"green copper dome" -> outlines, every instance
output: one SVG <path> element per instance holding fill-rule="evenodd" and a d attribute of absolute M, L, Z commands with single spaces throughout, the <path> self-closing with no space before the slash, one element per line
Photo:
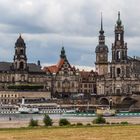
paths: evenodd
<path fill-rule="evenodd" d="M 62 47 L 61 53 L 60 57 L 63 59 L 66 58 L 65 51 L 64 47 Z"/>

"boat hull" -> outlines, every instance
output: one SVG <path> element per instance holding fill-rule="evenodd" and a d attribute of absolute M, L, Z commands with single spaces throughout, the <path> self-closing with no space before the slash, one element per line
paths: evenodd
<path fill-rule="evenodd" d="M 38 114 L 39 113 L 39 109 L 38 108 L 34 108 L 24 107 L 19 107 L 18 112 L 22 114 Z"/>
<path fill-rule="evenodd" d="M 106 110 L 102 109 L 97 109 L 96 114 L 97 115 L 99 115 L 107 117 L 111 116 L 115 116 L 116 112 L 114 109 L 104 109 Z"/>

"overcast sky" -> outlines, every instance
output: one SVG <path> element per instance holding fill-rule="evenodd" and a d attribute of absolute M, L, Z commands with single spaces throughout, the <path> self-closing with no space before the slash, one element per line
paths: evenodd
<path fill-rule="evenodd" d="M 68 60 L 69 60 L 70 64 L 75 65 L 94 67 L 95 57 L 95 48 L 98 43 L 98 38 L 100 26 L 100 16 L 102 11 L 103 17 L 103 21 L 106 39 L 106 43 L 108 46 L 111 54 L 111 45 L 114 41 L 114 28 L 117 18 L 118 11 L 122 12 L 121 13 L 121 19 L 125 29 L 125 40 L 128 44 L 128 54 L 131 56 L 140 55 L 140 1 L 138 0 L 77 0 L 0 0 L 0 61 L 13 61 L 14 49 L 14 44 L 21 32 L 23 39 L 26 41 L 28 62 L 35 62 L 39 59 L 42 64 L 55 64 L 58 62 L 62 44 L 64 45 Z"/>

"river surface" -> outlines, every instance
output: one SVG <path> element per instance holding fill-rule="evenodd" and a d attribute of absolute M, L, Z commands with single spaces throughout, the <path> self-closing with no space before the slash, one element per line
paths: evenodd
<path fill-rule="evenodd" d="M 7 120 L 9 117 L 13 119 L 11 120 L 18 120 L 16 121 L 21 120 L 30 120 L 31 118 L 39 120 L 42 120 L 44 118 L 44 114 L 0 114 L 0 120 L 2 121 L 3 120 Z M 63 117 L 62 115 L 58 114 L 50 114 L 49 116 L 53 119 L 59 119 Z"/>
<path fill-rule="evenodd" d="M 9 118 L 11 118 L 13 120 L 21 121 L 24 120 L 26 121 L 31 119 L 31 118 L 39 120 L 42 120 L 44 118 L 44 114 L 0 114 L 0 121 L 4 120 L 3 121 L 10 119 Z M 49 116 L 53 119 L 68 118 L 74 118 L 78 119 L 79 117 L 79 119 L 83 118 L 81 119 L 95 117 L 97 116 L 94 114 L 88 116 L 87 114 L 81 113 L 82 114 L 78 113 L 80 114 L 74 114 L 76 115 L 70 114 L 66 115 L 58 114 L 49 114 Z M 114 116 L 111 118 L 130 117 L 140 117 L 140 113 L 129 113 L 126 112 L 122 113 L 118 113 Z"/>

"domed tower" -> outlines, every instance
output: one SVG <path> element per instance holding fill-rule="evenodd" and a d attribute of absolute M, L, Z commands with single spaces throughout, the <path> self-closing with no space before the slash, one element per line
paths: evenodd
<path fill-rule="evenodd" d="M 24 42 L 23 38 L 20 36 L 22 35 L 20 35 L 15 44 L 15 48 L 14 63 L 14 70 L 19 71 L 23 71 L 27 70 L 27 64 L 26 49 L 26 44 Z"/>
<path fill-rule="evenodd" d="M 96 48 L 95 50 L 96 56 L 96 60 L 95 64 L 96 70 L 97 71 L 99 75 L 104 75 L 108 73 L 108 48 L 106 44 L 105 46 L 105 39 L 103 27 L 102 16 L 101 14 L 101 28 L 99 32 L 99 43 Z"/>

